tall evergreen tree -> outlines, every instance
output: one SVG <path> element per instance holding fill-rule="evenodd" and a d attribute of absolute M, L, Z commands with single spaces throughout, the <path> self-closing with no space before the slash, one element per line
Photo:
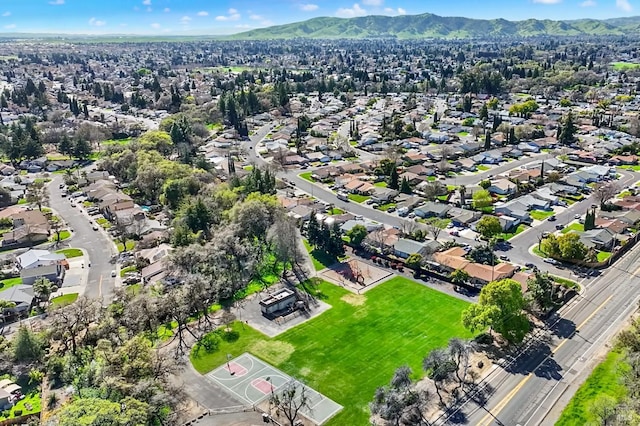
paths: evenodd
<path fill-rule="evenodd" d="M 397 190 L 399 189 L 399 178 L 397 170 L 398 169 L 394 166 L 391 171 L 389 180 L 388 187 L 392 189 Z"/>

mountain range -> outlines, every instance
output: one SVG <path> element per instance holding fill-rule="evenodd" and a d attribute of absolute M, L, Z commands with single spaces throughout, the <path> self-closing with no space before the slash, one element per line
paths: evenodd
<path fill-rule="evenodd" d="M 242 40 L 251 39 L 286 39 L 297 38 L 320 39 L 355 39 L 378 38 L 415 39 L 453 39 L 487 37 L 569 36 L 592 35 L 625 35 L 640 34 L 640 17 L 614 18 L 605 20 L 585 19 L 568 21 L 531 19 L 520 21 L 510 21 L 503 19 L 493 19 L 489 20 L 458 17 L 445 17 L 427 13 L 416 15 L 386 16 L 367 16 L 351 18 L 320 17 L 300 22 L 257 29 L 232 35 L 230 39 Z"/>

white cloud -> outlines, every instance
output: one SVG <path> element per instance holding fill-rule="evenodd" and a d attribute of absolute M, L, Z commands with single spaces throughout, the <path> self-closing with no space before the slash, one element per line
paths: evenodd
<path fill-rule="evenodd" d="M 317 10 L 319 7 L 318 5 L 310 3 L 306 4 L 302 4 L 300 5 L 300 9 L 303 11 L 309 12 Z"/>
<path fill-rule="evenodd" d="M 254 14 L 253 14 L 249 16 L 249 19 L 257 21 L 263 20 L 264 18 L 262 16 Z"/>
<path fill-rule="evenodd" d="M 3 17 L 7 17 L 11 15 L 11 12 L 7 11 L 2 14 Z"/>
<path fill-rule="evenodd" d="M 54 5 L 63 5 L 65 2 L 65 0 L 51 0 L 53 1 L 49 1 L 49 4 Z"/>
<path fill-rule="evenodd" d="M 362 16 L 366 15 L 367 11 L 361 7 L 357 2 L 350 8 L 340 8 L 336 11 L 335 15 L 339 17 L 346 18 L 350 18 L 355 17 Z"/>
<path fill-rule="evenodd" d="M 593 0 L 585 0 L 579 5 L 582 7 L 592 7 L 597 5 L 597 3 Z"/>
<path fill-rule="evenodd" d="M 242 29 L 247 29 L 252 28 L 252 26 L 247 24 L 239 24 L 235 26 L 235 28 Z"/>
<path fill-rule="evenodd" d="M 630 4 L 628 0 L 616 0 L 616 7 L 626 12 L 631 12 L 633 9 L 632 5 Z"/>
<path fill-rule="evenodd" d="M 394 8 L 386 7 L 388 8 L 384 8 L 384 13 L 391 15 L 406 15 L 406 10 L 402 8 L 392 9 Z"/>
<path fill-rule="evenodd" d="M 533 0 L 534 3 L 545 4 L 557 4 L 562 2 L 562 0 Z"/>
<path fill-rule="evenodd" d="M 191 17 L 184 15 L 186 16 L 181 17 L 180 22 L 181 24 L 185 25 L 189 24 L 192 19 Z"/>
<path fill-rule="evenodd" d="M 161 28 L 161 24 L 157 23 L 152 23 L 150 26 L 155 29 L 159 29 Z"/>
<path fill-rule="evenodd" d="M 7 29 L 12 29 L 16 28 L 16 24 L 7 24 L 9 25 L 5 25 L 4 28 Z"/>
<path fill-rule="evenodd" d="M 238 13 L 237 9 L 231 8 L 228 11 L 228 15 L 220 15 L 215 17 L 216 22 L 217 21 L 235 21 L 239 20 L 242 16 Z"/>
<path fill-rule="evenodd" d="M 165 13 L 169 13 L 171 10 L 171 9 L 167 7 L 168 8 L 164 8 L 163 10 Z"/>
<path fill-rule="evenodd" d="M 207 16 L 210 14 L 206 11 L 200 11 L 196 14 L 199 16 Z"/>
<path fill-rule="evenodd" d="M 94 26 L 100 27 L 106 25 L 106 21 L 97 19 L 95 17 L 91 17 L 89 21 L 89 25 Z"/>
<path fill-rule="evenodd" d="M 152 4 L 152 1 L 150 0 L 143 0 L 142 3 L 144 5 L 148 6 Z"/>
<path fill-rule="evenodd" d="M 362 0 L 362 2 L 364 5 L 373 6 L 381 6 L 384 2 L 384 0 Z"/>

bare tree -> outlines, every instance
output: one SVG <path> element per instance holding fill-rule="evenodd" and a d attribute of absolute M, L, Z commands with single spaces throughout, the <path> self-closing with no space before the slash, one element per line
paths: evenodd
<path fill-rule="evenodd" d="M 277 391 L 271 393 L 269 400 L 276 410 L 276 415 L 283 415 L 288 421 L 290 426 L 295 426 L 295 422 L 301 409 L 310 407 L 309 395 L 307 393 L 307 388 L 298 380 L 294 378 Z"/>
<path fill-rule="evenodd" d="M 433 239 L 437 241 L 438 237 L 442 230 L 446 228 L 448 221 L 445 219 L 435 218 L 431 218 L 426 221 L 426 227 L 428 232 L 432 234 Z"/>
<path fill-rule="evenodd" d="M 62 345 L 63 352 L 67 351 L 71 344 L 71 351 L 75 355 L 79 344 L 83 341 L 90 324 L 97 320 L 100 312 L 101 303 L 97 300 L 84 297 L 80 297 L 76 302 L 66 306 L 52 310 L 50 314 L 51 321 L 50 329 L 55 340 L 59 340 Z"/>
<path fill-rule="evenodd" d="M 594 191 L 594 196 L 599 203 L 602 208 L 606 203 L 606 202 L 612 198 L 619 192 L 619 188 L 617 184 L 613 182 L 608 182 L 604 183 L 601 183 L 597 185 Z"/>
<path fill-rule="evenodd" d="M 297 225 L 293 219 L 284 215 L 279 215 L 274 223 L 268 231 L 268 240 L 272 245 L 275 250 L 277 260 L 283 263 L 285 267 L 285 272 L 288 265 L 295 267 L 299 267 L 304 260 L 304 255 L 300 248 L 299 241 L 300 237 Z"/>
<path fill-rule="evenodd" d="M 42 206 L 47 204 L 49 200 L 49 196 L 48 189 L 45 185 L 44 181 L 36 180 L 28 187 L 26 194 L 26 198 L 27 202 L 37 205 L 39 210 L 42 211 Z"/>
<path fill-rule="evenodd" d="M 402 220 L 400 225 L 400 229 L 403 235 L 411 235 L 415 233 L 415 232 L 418 228 L 417 224 L 414 221 L 410 220 Z"/>

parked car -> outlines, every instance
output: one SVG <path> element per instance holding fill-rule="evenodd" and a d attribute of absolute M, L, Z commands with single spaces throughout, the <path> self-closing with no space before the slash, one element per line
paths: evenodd
<path fill-rule="evenodd" d="M 535 269 L 536 267 L 536 265 L 532 263 L 528 262 L 530 263 L 525 263 L 525 267 L 529 268 L 530 269 Z"/>
<path fill-rule="evenodd" d="M 111 273 L 111 277 L 116 277 L 116 275 L 117 275 L 115 270 L 112 270 Z"/>
<path fill-rule="evenodd" d="M 387 211 L 388 213 L 392 213 L 396 211 L 396 208 L 395 207 L 391 207 L 387 209 Z"/>
<path fill-rule="evenodd" d="M 98 231 L 99 228 L 97 224 L 93 224 L 92 228 L 94 231 Z"/>
<path fill-rule="evenodd" d="M 582 216 L 580 214 L 576 214 L 575 216 L 574 214 L 574 219 L 581 219 Z"/>
<path fill-rule="evenodd" d="M 557 220 L 557 219 L 555 215 L 551 215 L 550 217 L 549 215 L 548 221 L 552 222 Z"/>
<path fill-rule="evenodd" d="M 558 224 L 554 227 L 558 230 L 560 230 L 564 229 L 564 225 Z"/>
<path fill-rule="evenodd" d="M 505 261 L 509 261 L 509 257 L 505 255 L 501 255 L 500 254 L 499 259 Z"/>
<path fill-rule="evenodd" d="M 561 263 L 556 260 L 552 258 L 545 258 L 542 260 L 546 263 L 548 263 L 554 265 L 558 265 Z"/>

